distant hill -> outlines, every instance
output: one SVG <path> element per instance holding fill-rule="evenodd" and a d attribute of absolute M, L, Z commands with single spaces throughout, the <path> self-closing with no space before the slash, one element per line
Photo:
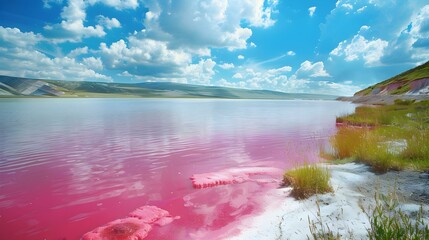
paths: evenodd
<path fill-rule="evenodd" d="M 390 104 L 396 99 L 409 99 L 422 100 L 429 99 L 429 60 L 428 62 L 381 82 L 355 93 L 353 97 L 343 97 L 338 99 L 343 100 L 347 100 L 359 103 L 371 103 Z"/>
<path fill-rule="evenodd" d="M 25 96 L 40 97 L 134 97 L 157 98 L 217 98 L 240 99 L 313 99 L 334 100 L 336 96 L 313 94 L 300 94 L 288 93 L 265 90 L 252 90 L 210 86 L 183 84 L 167 82 L 150 82 L 130 84 L 111 83 L 76 81 L 69 81 L 47 80 L 22 78 L 6 76 L 0 76 L 0 96 L 7 97 L 27 97 Z"/>

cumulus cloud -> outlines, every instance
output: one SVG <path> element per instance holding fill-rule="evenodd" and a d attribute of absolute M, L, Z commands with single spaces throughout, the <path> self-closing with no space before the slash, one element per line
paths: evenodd
<path fill-rule="evenodd" d="M 283 73 L 292 71 L 292 67 L 288 66 L 284 66 L 284 67 L 273 69 L 269 69 L 267 72 L 274 75 L 281 74 Z"/>
<path fill-rule="evenodd" d="M 83 0 L 69 0 L 67 5 L 63 9 L 61 13 L 61 18 L 63 19 L 60 23 L 52 25 L 46 25 L 44 28 L 46 32 L 46 36 L 53 39 L 57 42 L 62 42 L 66 41 L 79 42 L 82 38 L 93 37 L 102 37 L 106 35 L 102 26 L 98 25 L 94 26 L 83 26 L 86 19 L 86 2 Z"/>
<path fill-rule="evenodd" d="M 224 64 L 219 64 L 218 66 L 223 69 L 233 69 L 235 67 L 233 63 L 222 63 Z"/>
<path fill-rule="evenodd" d="M 36 34 L 32 32 L 21 32 L 20 29 L 16 28 L 5 28 L 1 26 L 0 27 L 0 45 L 4 47 L 12 46 L 21 47 L 30 47 L 35 45 L 39 42 L 43 40 L 43 38 L 40 34 Z"/>
<path fill-rule="evenodd" d="M 330 77 L 329 73 L 324 69 L 324 63 L 322 62 L 317 62 L 313 63 L 307 60 L 302 63 L 301 62 L 300 68 L 296 71 L 296 75 L 299 77 L 303 78 L 310 77 Z"/>
<path fill-rule="evenodd" d="M 238 72 L 236 72 L 233 76 L 234 79 L 240 79 L 240 82 L 229 82 L 225 80 L 221 82 L 222 86 L 239 87 L 251 89 L 261 89 L 282 90 L 295 92 L 303 90 L 302 88 L 308 80 L 304 79 L 300 79 L 292 78 L 290 80 L 286 74 L 292 71 L 292 67 L 288 66 L 283 66 L 283 67 L 268 69 L 260 69 L 258 70 L 251 67 L 243 68 Z"/>
<path fill-rule="evenodd" d="M 84 63 L 76 61 L 75 59 L 68 56 L 64 57 L 57 57 L 51 58 L 37 50 L 37 46 L 38 42 L 43 40 L 40 36 L 31 32 L 21 32 L 18 28 L 11 29 L 0 27 L 0 40 L 1 44 L 0 51 L 0 74 L 14 76 L 36 78 L 67 80 L 85 80 L 92 79 L 107 80 L 110 82 L 111 78 L 102 74 L 98 73 Z M 74 52 L 76 53 L 86 51 L 81 49 Z M 88 63 L 92 62 L 88 59 Z"/>
<path fill-rule="evenodd" d="M 114 18 L 110 18 L 100 15 L 97 17 L 99 25 L 106 27 L 108 29 L 116 28 L 120 28 L 121 26 L 121 25 L 118 19 Z"/>
<path fill-rule="evenodd" d="M 293 51 L 288 51 L 287 54 L 289 56 L 294 56 L 297 54 Z"/>
<path fill-rule="evenodd" d="M 383 56 L 385 48 L 388 46 L 388 42 L 381 39 L 376 39 L 368 40 L 361 35 L 356 34 L 351 41 L 345 40 L 339 43 L 335 49 L 331 51 L 330 56 L 343 56 L 346 61 L 364 60 L 365 64 L 369 66 L 372 66 L 380 64 L 380 60 Z"/>
<path fill-rule="evenodd" d="M 67 56 L 71 58 L 76 58 L 78 56 L 83 55 L 88 53 L 88 48 L 86 45 L 85 47 L 73 49 Z"/>
<path fill-rule="evenodd" d="M 382 59 L 383 62 L 388 64 L 397 63 L 410 63 L 419 64 L 425 62 L 429 57 L 429 5 L 426 5 L 417 12 L 409 20 L 409 22 L 406 27 L 404 27 L 397 38 L 392 40 L 390 47 L 386 50 L 386 54 Z"/>
<path fill-rule="evenodd" d="M 97 70 L 102 70 L 103 68 L 103 64 L 100 58 L 90 57 L 88 58 L 83 58 L 83 63 L 89 67 L 89 68 Z"/>
<path fill-rule="evenodd" d="M 237 58 L 241 60 L 243 60 L 245 57 L 242 55 L 238 55 Z"/>
<path fill-rule="evenodd" d="M 103 4 L 114 8 L 118 10 L 127 9 L 136 9 L 139 5 L 137 0 L 68 0 L 66 6 L 63 7 L 61 14 L 62 22 L 55 24 L 47 25 L 43 28 L 46 32 L 45 36 L 52 39 L 56 42 L 63 42 L 67 41 L 74 42 L 80 42 L 82 38 L 97 37 L 104 37 L 106 34 L 103 27 L 104 26 L 108 29 L 120 27 L 120 22 L 115 18 L 112 19 L 104 17 L 99 18 L 99 24 L 92 26 L 85 26 L 86 16 L 87 16 L 86 12 L 88 7 L 96 4 Z M 52 0 L 45 1 L 45 6 L 50 6 L 50 3 L 60 1 Z"/>
<path fill-rule="evenodd" d="M 317 84 L 317 86 L 312 86 L 313 91 L 317 91 L 317 93 L 335 95 L 348 96 L 352 96 L 353 94 L 361 89 L 360 87 L 352 85 L 352 81 L 348 81 L 341 83 L 337 83 L 329 81 L 319 81 L 315 84 Z"/>
<path fill-rule="evenodd" d="M 316 10 L 316 8 L 314 5 L 312 8 L 311 6 L 308 10 L 310 18 L 311 17 L 313 16 Z"/>
<path fill-rule="evenodd" d="M 118 10 L 129 9 L 136 9 L 139 5 L 138 0 L 87 0 L 90 5 L 96 5 L 94 4 L 100 3 L 108 6 L 113 7 Z"/>
<path fill-rule="evenodd" d="M 47 79 L 68 80 L 78 80 L 76 81 L 94 79 L 111 81 L 111 78 L 102 74 L 96 72 L 88 67 L 84 64 L 78 62 L 74 59 L 67 57 L 50 58 L 40 52 L 33 50 L 29 50 L 22 48 L 7 49 L 0 47 L 0 74 L 12 76 Z M 37 58 L 37 62 L 33 60 Z"/>
<path fill-rule="evenodd" d="M 200 61 L 196 64 L 190 64 L 184 68 L 183 72 L 182 72 L 180 77 L 185 78 L 187 83 L 209 85 L 213 76 L 215 75 L 214 68 L 216 66 L 216 62 L 211 59 L 200 59 Z"/>
<path fill-rule="evenodd" d="M 123 39 L 113 43 L 109 46 L 104 42 L 100 44 L 100 53 L 106 66 L 112 69 L 126 70 L 132 74 L 139 75 L 153 75 L 153 76 L 173 73 L 179 71 L 180 67 L 184 67 L 192 62 L 192 55 L 180 49 L 176 50 L 169 49 L 167 42 L 158 41 L 145 38 L 139 38 L 135 36 L 130 36 L 128 45 Z"/>
<path fill-rule="evenodd" d="M 182 1 L 167 1 L 163 2 L 155 1 L 146 1 L 145 5 L 150 10 L 146 13 L 144 22 L 147 37 L 157 40 L 168 41 L 172 43 L 172 47 L 184 47 L 196 49 L 203 48 L 226 48 L 230 50 L 243 49 L 247 48 L 247 41 L 252 34 L 252 30 L 248 27 L 259 27 L 266 28 L 272 26 L 275 22 L 272 17 L 278 2 L 275 0 L 257 0 L 253 1 L 243 0 L 229 1 L 231 0 L 204 0 L 196 2 L 192 0 L 186 0 Z M 248 28 L 242 26 L 243 22 L 247 23 Z"/>
<path fill-rule="evenodd" d="M 241 73 L 236 73 L 231 77 L 238 79 L 242 79 L 243 77 Z"/>

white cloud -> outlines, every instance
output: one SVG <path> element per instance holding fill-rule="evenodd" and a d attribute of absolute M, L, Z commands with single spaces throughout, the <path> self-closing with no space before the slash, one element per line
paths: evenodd
<path fill-rule="evenodd" d="M 136 9 L 139 5 L 138 0 L 87 0 L 90 5 L 95 5 L 93 4 L 99 3 L 112 7 L 113 7 L 118 10 L 129 9 Z"/>
<path fill-rule="evenodd" d="M 125 71 L 117 75 L 124 77 L 131 77 L 135 76 L 131 74 L 127 71 Z"/>
<path fill-rule="evenodd" d="M 86 80 L 90 79 L 111 80 L 111 78 L 96 72 L 85 64 L 77 61 L 73 58 L 69 56 L 63 57 L 56 57 L 52 58 L 37 50 L 37 44 L 44 39 L 40 35 L 29 32 L 22 32 L 17 28 L 4 28 L 0 26 L 0 74 L 13 76 L 39 78 L 73 80 Z M 72 55 L 78 55 L 87 51 L 87 48 L 80 48 L 71 52 Z M 94 61 L 88 60 L 88 63 L 95 63 Z"/>
<path fill-rule="evenodd" d="M 302 87 L 307 80 L 303 80 L 289 79 L 285 74 L 291 71 L 293 67 L 287 66 L 283 66 L 283 67 L 265 70 L 266 69 L 262 69 L 258 70 L 250 67 L 246 68 L 241 71 L 234 74 L 233 77 L 235 79 L 241 79 L 239 86 L 243 88 L 254 89 L 260 89 L 283 90 L 298 91 L 298 86 Z M 239 85 L 235 83 L 223 82 L 223 85 L 236 87 Z"/>
<path fill-rule="evenodd" d="M 269 69 L 267 72 L 271 74 L 278 75 L 276 74 L 281 74 L 283 73 L 292 71 L 292 67 L 289 66 L 285 66 L 280 68 L 274 69 Z"/>
<path fill-rule="evenodd" d="M 1 26 L 0 27 L 0 40 L 1 46 L 8 47 L 6 46 L 11 46 L 11 45 L 19 47 L 27 47 L 36 45 L 39 42 L 43 40 L 43 37 L 39 34 L 35 34 L 32 32 L 21 32 L 20 29 L 16 28 L 5 28 Z"/>
<path fill-rule="evenodd" d="M 180 77 L 185 78 L 187 83 L 209 85 L 211 81 L 211 80 L 215 73 L 213 69 L 215 68 L 216 62 L 211 59 L 202 59 L 196 64 L 191 64 L 185 67 Z"/>
<path fill-rule="evenodd" d="M 257 47 L 257 46 L 254 42 L 250 42 L 250 47 Z"/>
<path fill-rule="evenodd" d="M 62 0 L 43 0 L 44 6 L 43 4 L 44 8 L 50 8 L 53 6 L 50 4 L 60 4 L 64 1 Z"/>
<path fill-rule="evenodd" d="M 357 86 L 351 85 L 351 82 L 338 83 L 327 81 L 319 81 L 318 83 L 317 81 L 317 86 L 312 87 L 317 93 L 334 95 L 339 96 L 337 95 L 346 96 L 351 96 L 356 92 L 360 90 L 361 90 L 361 88 Z"/>
<path fill-rule="evenodd" d="M 405 25 L 397 38 L 391 40 L 390 44 L 382 60 L 383 63 L 391 64 L 406 63 L 411 63 L 416 65 L 425 62 L 429 59 L 429 5 L 426 5 L 414 13 L 409 20 L 408 24 Z"/>
<path fill-rule="evenodd" d="M 157 40 L 167 41 L 170 42 L 172 47 L 176 47 L 196 49 L 205 48 L 226 48 L 232 51 L 236 49 L 244 49 L 248 46 L 247 41 L 253 33 L 250 27 L 259 27 L 266 28 L 272 26 L 275 22 L 272 18 L 272 14 L 276 12 L 277 0 L 257 0 L 253 1 L 245 0 L 204 0 L 197 2 L 192 0 L 174 1 L 165 1 L 161 2 L 152 0 L 144 2 L 149 11 L 145 15 L 144 25 L 146 29 L 145 33 L 147 37 Z M 242 26 L 245 22 L 247 27 Z"/>
<path fill-rule="evenodd" d="M 359 13 L 361 13 L 367 9 L 367 6 L 364 6 L 358 9 L 357 10 L 356 12 Z"/>
<path fill-rule="evenodd" d="M 121 27 L 121 23 L 115 18 L 110 18 L 100 15 L 96 18 L 98 19 L 98 23 L 102 26 L 106 27 L 108 29 L 116 28 L 120 28 Z"/>
<path fill-rule="evenodd" d="M 91 80 L 95 79 L 111 81 L 110 77 L 98 73 L 83 64 L 78 62 L 74 59 L 67 57 L 54 58 L 52 59 L 41 53 L 35 50 L 31 50 L 27 48 L 0 48 L 0 74 L 12 76 L 47 79 L 68 80 L 75 80 L 79 81 L 84 80 Z"/>
<path fill-rule="evenodd" d="M 74 58 L 78 56 L 83 55 L 88 53 L 88 48 L 86 45 L 85 47 L 79 48 L 77 48 L 71 51 L 70 52 L 67 56 L 71 58 Z"/>
<path fill-rule="evenodd" d="M 68 0 L 66 5 L 62 10 L 61 15 L 62 21 L 59 23 L 51 25 L 46 25 L 44 28 L 46 32 L 46 37 L 53 39 L 54 42 L 63 42 L 67 41 L 74 42 L 80 42 L 82 38 L 97 37 L 104 37 L 106 34 L 102 25 L 106 26 L 109 29 L 116 27 L 120 27 L 119 21 L 115 18 L 110 19 L 108 18 L 100 19 L 99 24 L 92 26 L 85 26 L 86 18 L 86 11 L 88 7 L 97 4 L 102 4 L 113 7 L 118 10 L 127 9 L 136 9 L 139 5 L 137 0 Z M 50 6 L 50 2 L 59 2 L 54 0 L 45 1 L 45 6 Z"/>
<path fill-rule="evenodd" d="M 347 4 L 342 4 L 341 7 L 351 10 L 353 9 L 353 5 L 349 3 L 345 3 Z"/>
<path fill-rule="evenodd" d="M 233 69 L 235 67 L 233 63 L 222 63 L 224 64 L 219 64 L 218 66 L 223 69 Z"/>
<path fill-rule="evenodd" d="M 388 46 L 388 42 L 381 39 L 368 40 L 357 33 L 350 42 L 346 40 L 340 42 L 336 48 L 330 52 L 330 56 L 344 56 L 344 58 L 347 62 L 358 60 L 364 60 L 365 64 L 369 66 L 372 66 L 380 64 L 380 60 L 383 56 L 385 48 Z"/>
<path fill-rule="evenodd" d="M 238 55 L 237 58 L 241 60 L 245 58 L 243 55 Z"/>
<path fill-rule="evenodd" d="M 311 6 L 308 10 L 310 18 L 311 17 L 313 16 L 316 10 L 316 8 L 314 5 L 312 8 Z"/>
<path fill-rule="evenodd" d="M 54 39 L 55 42 L 62 42 L 66 41 L 77 42 L 81 41 L 82 38 L 93 37 L 102 37 L 106 35 L 102 26 L 98 25 L 94 26 L 83 26 L 86 19 L 86 4 L 84 0 L 68 0 L 68 4 L 63 9 L 61 13 L 62 20 L 61 23 L 52 25 L 46 25 L 44 28 L 46 32 L 46 37 Z"/>
<path fill-rule="evenodd" d="M 366 25 L 365 25 L 361 26 L 361 27 L 359 31 L 359 33 L 362 32 L 366 31 L 370 29 L 370 27 Z"/>
<path fill-rule="evenodd" d="M 294 56 L 297 54 L 293 51 L 288 51 L 287 54 L 289 56 Z"/>
<path fill-rule="evenodd" d="M 241 73 L 236 73 L 231 77 L 238 79 L 242 79 L 243 77 Z"/>
<path fill-rule="evenodd" d="M 128 44 L 122 39 L 108 46 L 104 43 L 100 43 L 100 50 L 103 61 L 107 67 L 114 69 L 126 70 L 132 74 L 139 75 L 159 75 L 172 73 L 178 71 L 180 67 L 186 66 L 192 62 L 192 56 L 181 49 L 175 50 L 169 49 L 167 42 L 156 41 L 151 39 L 141 39 L 135 36 L 130 36 Z"/>
<path fill-rule="evenodd" d="M 100 58 L 90 57 L 88 58 L 84 58 L 82 62 L 90 68 L 96 70 L 103 70 L 103 64 Z"/>
<path fill-rule="evenodd" d="M 296 73 L 297 77 L 303 78 L 308 77 L 330 77 L 329 73 L 324 69 L 324 63 L 322 62 L 315 62 L 314 64 L 311 62 L 307 60 L 302 63 L 301 63 L 300 67 L 297 71 Z"/>

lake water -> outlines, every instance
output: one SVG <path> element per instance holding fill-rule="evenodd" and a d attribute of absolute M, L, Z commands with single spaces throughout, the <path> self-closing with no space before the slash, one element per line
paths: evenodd
<path fill-rule="evenodd" d="M 211 100 L 176 99 L 0 99 L 0 239 L 78 239 L 87 232 L 110 221 L 123 217 L 140 206 L 153 205 L 161 208 L 180 218 L 162 227 L 154 227 L 146 239 L 211 239 L 215 236 L 222 238 L 237 233 L 234 227 L 241 219 L 251 217 L 261 211 L 263 207 L 258 197 L 263 196 L 265 189 L 277 187 L 278 183 L 264 184 L 257 182 L 248 182 L 202 189 L 194 189 L 189 178 L 194 174 L 221 171 L 225 169 L 254 166 L 267 167 L 290 168 L 305 161 L 310 162 L 318 161 L 318 150 L 335 131 L 335 117 L 353 111 L 355 106 L 346 102 L 326 101 Z"/>

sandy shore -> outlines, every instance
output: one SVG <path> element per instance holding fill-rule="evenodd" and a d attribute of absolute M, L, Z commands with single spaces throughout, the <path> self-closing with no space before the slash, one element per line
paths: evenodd
<path fill-rule="evenodd" d="M 312 197 L 308 199 L 299 201 L 289 196 L 291 188 L 276 188 L 265 201 L 267 209 L 260 215 L 253 218 L 245 219 L 240 226 L 241 234 L 229 239 L 248 239 L 305 239 L 310 236 L 309 221 L 317 222 L 322 220 L 324 226 L 328 226 L 335 233 L 339 233 L 343 239 L 367 239 L 367 230 L 370 226 L 368 218 L 364 211 L 375 204 L 374 195 L 377 191 L 385 195 L 396 190 L 400 203 L 399 207 L 405 212 L 413 216 L 418 212 L 421 204 L 423 204 L 423 215 L 429 224 L 429 174 L 407 171 L 393 172 L 377 175 L 370 171 L 369 167 L 363 164 L 350 163 L 342 165 L 326 165 L 331 171 L 331 183 L 335 192 Z"/>

